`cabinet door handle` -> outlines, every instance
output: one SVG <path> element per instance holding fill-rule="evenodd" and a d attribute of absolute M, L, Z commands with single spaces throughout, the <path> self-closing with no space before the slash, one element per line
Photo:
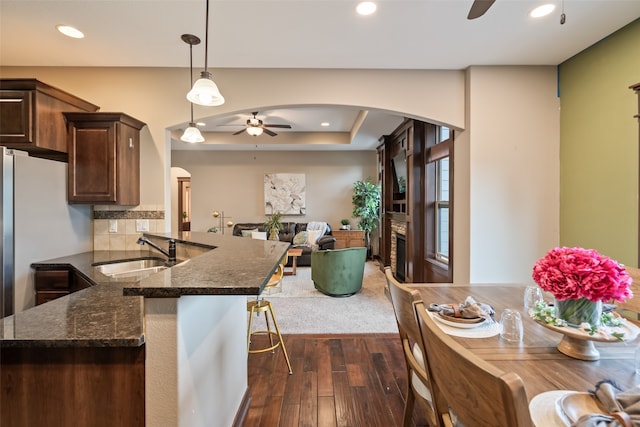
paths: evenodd
<path fill-rule="evenodd" d="M 130 136 L 129 141 L 129 148 L 134 148 L 133 140 Z"/>

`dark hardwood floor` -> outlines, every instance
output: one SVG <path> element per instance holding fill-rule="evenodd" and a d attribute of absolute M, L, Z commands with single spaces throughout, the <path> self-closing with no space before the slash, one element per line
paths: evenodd
<path fill-rule="evenodd" d="M 357 334 L 353 335 L 285 335 L 285 342 L 294 374 L 289 375 L 281 349 L 277 348 L 275 352 L 249 354 L 248 379 L 251 401 L 243 427 L 307 426 L 330 427 L 386 427 L 401 426 L 407 382 L 406 368 L 399 336 L 395 334 Z M 259 340 L 267 337 L 258 337 L 253 339 L 256 345 L 262 345 Z M 423 421 L 417 419 L 416 426 L 425 425 Z"/>

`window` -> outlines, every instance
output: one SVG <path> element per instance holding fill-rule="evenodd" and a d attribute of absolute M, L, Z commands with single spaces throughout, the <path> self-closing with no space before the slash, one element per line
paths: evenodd
<path fill-rule="evenodd" d="M 436 161 L 436 197 L 435 204 L 436 210 L 435 233 L 435 256 L 438 261 L 448 263 L 449 257 L 449 158 L 447 157 L 440 160 Z"/>
<path fill-rule="evenodd" d="M 446 127 L 439 127 L 438 130 L 438 135 L 439 135 L 438 139 L 438 143 L 448 140 L 450 137 L 450 129 Z"/>
<path fill-rule="evenodd" d="M 450 128 L 434 126 L 432 133 L 427 132 L 426 137 L 424 202 L 424 261 L 425 269 L 424 280 L 430 282 L 451 282 L 453 274 L 452 268 L 453 264 L 452 248 L 453 225 L 451 220 L 453 212 L 453 171 L 454 167 L 453 148 L 454 133 Z"/>

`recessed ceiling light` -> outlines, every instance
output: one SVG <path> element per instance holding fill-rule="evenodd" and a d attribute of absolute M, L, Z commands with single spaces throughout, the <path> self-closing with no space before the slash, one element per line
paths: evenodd
<path fill-rule="evenodd" d="M 78 38 L 76 39 L 84 38 L 84 34 L 79 30 L 74 27 L 66 25 L 57 25 L 56 27 L 58 31 L 67 36 L 73 38 Z"/>
<path fill-rule="evenodd" d="M 357 5 L 356 10 L 358 14 L 363 15 L 368 15 L 372 14 L 376 11 L 377 7 L 375 3 L 368 1 L 364 1 L 366 2 L 361 2 Z"/>
<path fill-rule="evenodd" d="M 330 126 L 330 123 L 328 122 L 322 122 L 321 125 L 322 127 L 326 127 Z"/>
<path fill-rule="evenodd" d="M 546 4 L 539 6 L 532 10 L 529 14 L 530 17 L 534 18 L 538 18 L 546 16 L 552 13 L 555 9 L 555 5 L 553 4 Z"/>

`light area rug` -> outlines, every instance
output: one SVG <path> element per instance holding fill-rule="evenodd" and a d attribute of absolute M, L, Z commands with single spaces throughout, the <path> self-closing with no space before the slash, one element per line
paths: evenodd
<path fill-rule="evenodd" d="M 311 279 L 311 267 L 297 267 L 297 275 L 283 277 L 282 289 L 263 293 L 263 297 L 271 302 L 282 334 L 338 334 L 361 333 L 397 333 L 398 331 L 392 304 L 385 294 L 386 281 L 377 261 L 368 261 L 365 266 L 362 290 L 351 297 L 329 297 L 316 290 Z M 254 329 L 264 329 L 264 315 L 254 319 Z"/>

